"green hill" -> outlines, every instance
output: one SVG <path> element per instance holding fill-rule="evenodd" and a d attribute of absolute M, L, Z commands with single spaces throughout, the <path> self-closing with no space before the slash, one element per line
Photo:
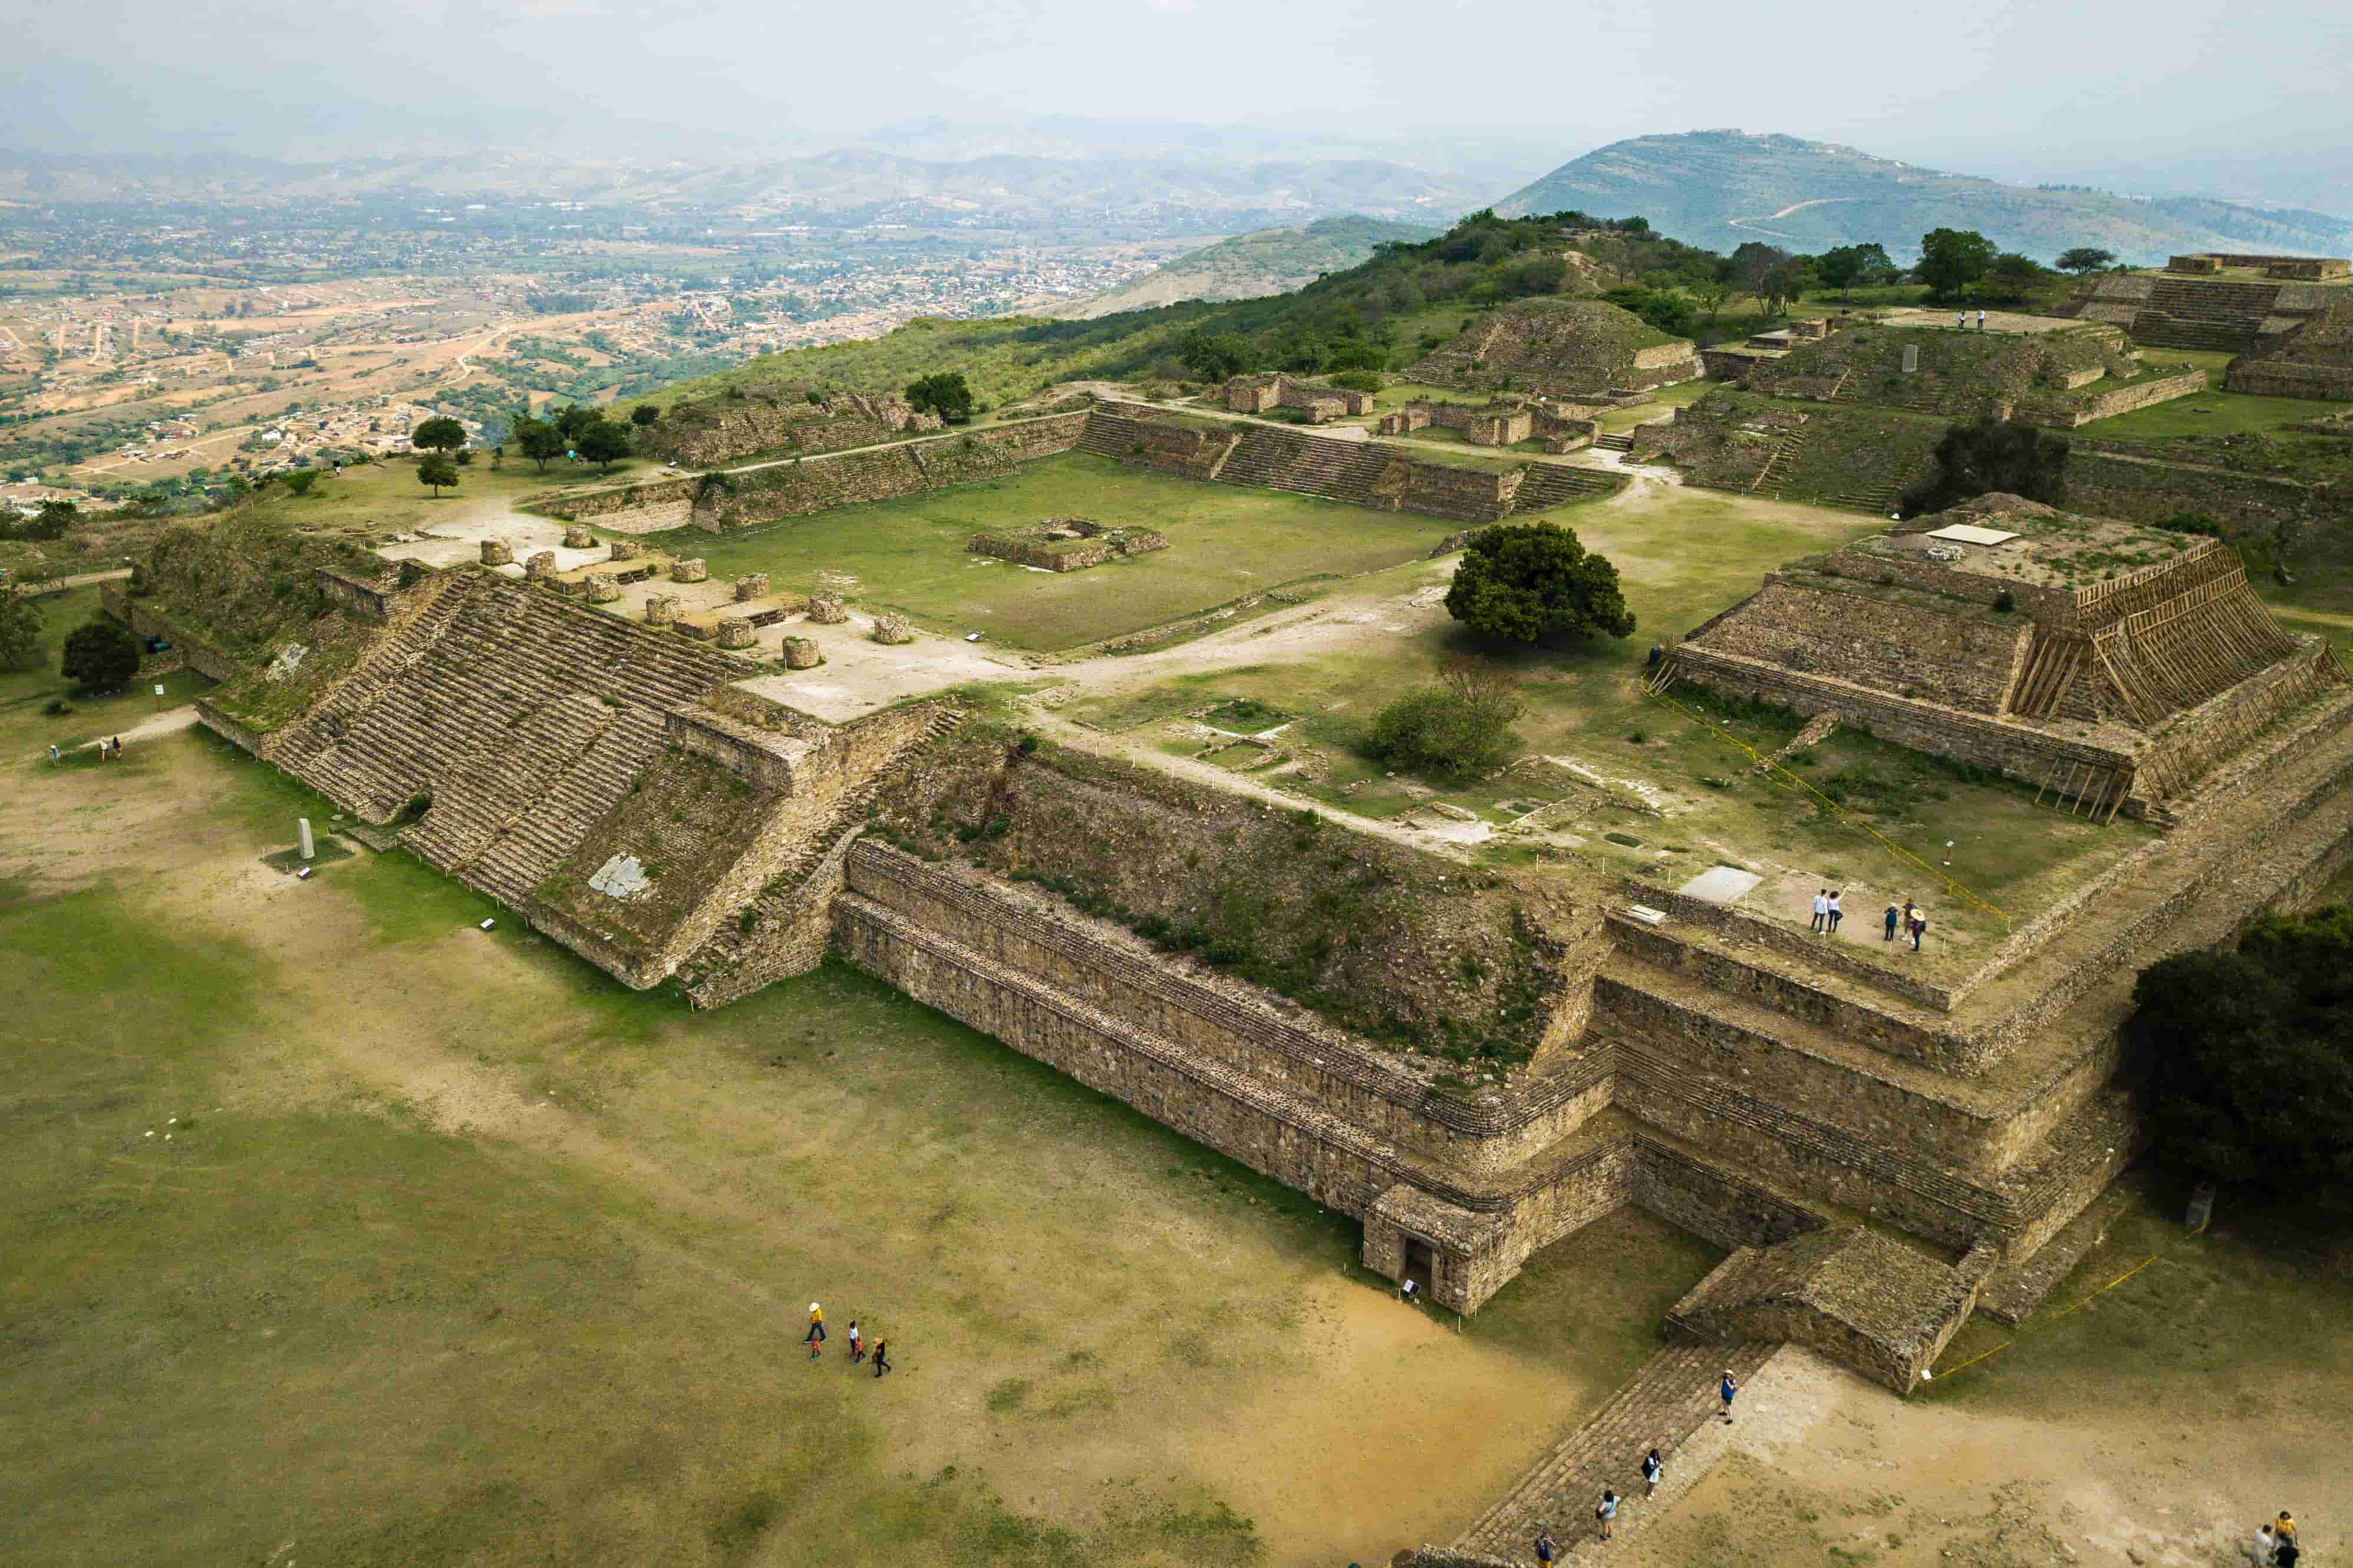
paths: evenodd
<path fill-rule="evenodd" d="M 1926 169 L 1838 145 L 1779 135 L 1712 131 L 1641 137 L 1613 143 L 1567 163 L 1497 204 L 1504 216 L 1580 210 L 1611 217 L 1642 214 L 1658 232 L 1694 245 L 1727 251 L 1751 239 L 1809 254 L 1848 244 L 1878 243 L 1901 262 L 1916 258 L 1920 236 L 1938 226 L 1978 230 L 2004 250 L 2020 251 L 2047 262 L 2072 246 L 2098 246 L 2133 265 L 2161 264 L 2169 254 L 2205 249 L 2342 255 L 2353 248 L 2353 221 L 2321 214 L 2253 209 L 2218 200 L 2189 197 L 2144 201 L 2086 191 L 2031 188 Z"/>
<path fill-rule="evenodd" d="M 1187 300 L 1223 301 L 1288 292 L 1327 274 L 1350 268 L 1368 259 L 1380 243 L 1423 241 L 1438 234 L 1435 228 L 1349 215 L 1322 219 L 1303 227 L 1274 227 L 1235 237 L 1183 256 L 1119 289 L 1057 312 L 1067 319 L 1086 319 Z"/>
<path fill-rule="evenodd" d="M 1281 369 L 1307 375 L 1353 370 L 1402 370 L 1487 321 L 1493 310 L 1515 300 L 1595 295 L 1602 285 L 1709 277 L 1719 258 L 1636 227 L 1605 234 L 1547 218 L 1503 219 L 1482 211 L 1435 237 L 1415 243 L 1378 241 L 1370 258 L 1286 293 L 1220 303 L 1194 301 L 1080 320 L 922 318 L 882 337 L 765 355 L 728 371 L 667 389 L 646 401 L 664 405 L 727 393 L 897 391 L 922 374 L 962 371 L 977 396 L 992 405 L 1078 378 L 1220 380 L 1234 373 Z M 1223 356 L 1214 374 L 1181 357 L 1189 339 L 1214 340 Z M 1645 300 L 1609 296 L 1639 312 Z"/>

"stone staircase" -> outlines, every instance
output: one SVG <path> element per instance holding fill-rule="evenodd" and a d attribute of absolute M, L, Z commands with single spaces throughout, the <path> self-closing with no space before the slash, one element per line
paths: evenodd
<path fill-rule="evenodd" d="M 512 905 L 522 902 L 619 798 L 664 745 L 664 714 L 741 676 L 737 662 L 533 587 L 485 574 L 453 582 L 434 605 L 394 635 L 343 684 L 282 735 L 270 758 L 369 822 L 388 822 L 417 796 L 431 796 L 431 810 L 402 837 L 422 858 Z"/>
<path fill-rule="evenodd" d="M 1763 489 L 1769 484 L 1776 470 L 1783 468 L 1788 460 L 1803 451 L 1810 438 L 1805 431 L 1799 429 L 1786 432 L 1777 443 L 1764 464 L 1746 489 L 1752 494 Z M 1773 491 L 1775 499 L 1778 499 L 1778 491 Z"/>
<path fill-rule="evenodd" d="M 737 921 L 728 921 L 680 967 L 699 976 L 694 987 L 696 1005 L 713 1005 L 705 996 L 729 1000 L 765 983 L 744 973 L 758 963 L 759 931 L 804 913 L 809 901 L 808 880 L 850 834 L 864 826 L 870 804 L 891 777 L 893 765 L 911 752 L 954 732 L 966 716 L 958 710 L 943 709 L 934 717 L 924 734 L 908 744 L 835 802 L 823 822 L 807 834 L 793 858 L 780 868 L 748 906 L 755 914 L 749 931 Z"/>
<path fill-rule="evenodd" d="M 1621 454 L 1630 452 L 1632 446 L 1631 433 L 1602 433 L 1596 436 L 1591 445 L 1595 450 L 1615 452 Z"/>
<path fill-rule="evenodd" d="M 2200 281 L 2158 278 L 2133 323 L 2131 334 L 2137 343 L 2152 346 L 2242 353 L 2253 347 L 2280 293 L 2278 285 L 2238 282 Z"/>
<path fill-rule="evenodd" d="M 1530 464 L 1509 509 L 1511 512 L 1524 514 L 1543 511 L 1613 489 L 1614 479 L 1600 471 L 1549 463 Z"/>
<path fill-rule="evenodd" d="M 1593 1508 L 1605 1486 L 1621 1496 L 1620 1523 L 1643 1507 L 1640 1459 L 1654 1445 L 1672 1468 L 1677 1449 L 1719 1411 L 1718 1378 L 1728 1367 L 1744 1385 L 1778 1346 L 1771 1343 L 1746 1342 L 1735 1344 L 1678 1345 L 1659 1352 L 1590 1418 L 1564 1438 L 1451 1546 L 1452 1552 L 1507 1563 L 1535 1563 L 1533 1543 L 1539 1524 L 1546 1525 L 1561 1546 L 1580 1552 L 1599 1549 Z"/>
<path fill-rule="evenodd" d="M 1388 451 L 1368 443 L 1346 442 L 1283 431 L 1253 429 L 1248 432 L 1222 467 L 1219 481 L 1274 489 L 1373 506 L 1378 504 L 1374 488 L 1391 459 Z"/>

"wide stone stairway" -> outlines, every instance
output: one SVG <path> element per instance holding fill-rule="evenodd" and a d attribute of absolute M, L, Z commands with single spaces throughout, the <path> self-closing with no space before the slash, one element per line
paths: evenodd
<path fill-rule="evenodd" d="M 368 821 L 385 823 L 424 796 L 431 805 L 402 838 L 424 858 L 512 905 L 522 903 L 622 795 L 664 745 L 664 714 L 744 674 L 736 660 L 494 575 L 457 580 L 386 640 L 272 748 L 271 759 Z"/>
<path fill-rule="evenodd" d="M 1655 1445 L 1672 1468 L 1677 1448 L 1719 1411 L 1718 1382 L 1726 1367 L 1745 1384 L 1778 1346 L 1771 1343 L 1744 1342 L 1736 1344 L 1677 1345 L 1659 1352 L 1595 1415 L 1561 1440 L 1493 1507 L 1451 1545 L 1454 1552 L 1507 1563 L 1534 1563 L 1536 1528 L 1545 1524 L 1563 1548 L 1599 1544 L 1593 1508 L 1606 1486 L 1626 1500 L 1620 1520 L 1642 1507 L 1640 1460 Z"/>

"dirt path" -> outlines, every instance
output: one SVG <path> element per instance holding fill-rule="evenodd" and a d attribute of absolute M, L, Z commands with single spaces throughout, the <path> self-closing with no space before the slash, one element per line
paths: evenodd
<path fill-rule="evenodd" d="M 1726 218 L 1726 226 L 1776 237 L 1795 238 L 1782 232 L 1760 227 L 1761 223 L 1786 217 L 1809 207 L 1857 200 L 1862 198 L 1819 198 L 1798 202 L 1771 214 L 1744 218 Z"/>

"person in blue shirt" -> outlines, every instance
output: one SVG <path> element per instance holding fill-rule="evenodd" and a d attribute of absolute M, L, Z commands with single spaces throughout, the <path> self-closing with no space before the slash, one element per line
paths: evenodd
<path fill-rule="evenodd" d="M 1723 1372 L 1719 1388 L 1723 1421 L 1729 1425 L 1733 1420 L 1733 1405 L 1738 1388 L 1737 1381 L 1730 1368 Z"/>

